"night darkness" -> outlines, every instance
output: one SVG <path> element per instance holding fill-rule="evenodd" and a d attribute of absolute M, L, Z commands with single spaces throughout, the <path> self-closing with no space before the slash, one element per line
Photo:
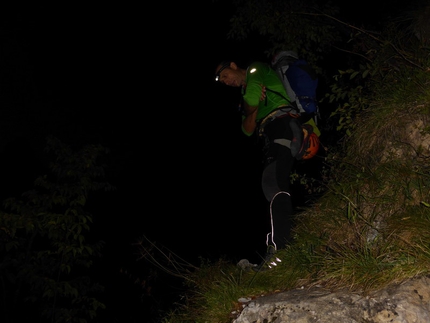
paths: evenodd
<path fill-rule="evenodd" d="M 213 70 L 224 36 L 222 29 L 213 28 L 213 21 L 219 28 L 222 17 L 208 7 L 201 8 L 201 18 L 160 14 L 160 21 L 154 24 L 152 17 L 154 10 L 134 8 L 123 5 L 108 7 L 45 7 L 1 10 L 1 90 L 0 147 L 1 151 L 0 174 L 2 181 L 0 197 L 18 196 L 33 187 L 34 180 L 46 171 L 43 152 L 46 136 L 51 135 L 76 148 L 89 143 L 101 144 L 110 150 L 107 160 L 107 180 L 116 187 L 115 191 L 89 196 L 87 207 L 94 217 L 90 239 L 106 241 L 102 258 L 90 269 L 107 291 L 100 298 L 108 308 L 97 315 L 100 322 L 144 322 L 170 307 L 183 290 L 182 281 L 156 271 L 143 260 L 138 260 L 139 254 L 135 244 L 144 235 L 159 245 L 168 248 L 196 266 L 202 258 L 216 260 L 222 256 L 237 257 L 255 254 L 252 238 L 259 229 L 249 220 L 256 206 L 244 207 L 246 198 L 261 199 L 258 177 L 245 176 L 243 172 L 245 160 L 255 160 L 255 153 L 241 135 L 236 107 L 239 99 L 236 92 L 213 86 Z M 221 127 L 216 109 L 220 106 L 231 109 Z M 204 26 L 208 33 L 203 39 L 198 26 Z M 233 102 L 225 104 L 223 94 L 233 97 Z M 181 45 L 175 44 L 175 39 L 182 39 Z M 253 164 L 260 168 L 260 160 Z M 243 192 L 243 185 L 251 189 Z"/>
<path fill-rule="evenodd" d="M 16 196 L 32 188 L 34 179 L 44 171 L 42 152 L 46 136 L 53 135 L 75 147 L 89 143 L 98 143 L 109 148 L 107 179 L 117 190 L 89 197 L 88 208 L 94 217 L 91 238 L 107 241 L 102 258 L 93 268 L 94 274 L 107 289 L 102 299 L 109 309 L 98 315 L 101 322 L 142 322 L 168 308 L 182 291 L 182 281 L 161 273 L 155 273 L 149 264 L 139 258 L 135 244 L 143 236 L 171 250 L 197 266 L 202 257 L 214 261 L 222 257 L 235 261 L 244 258 L 254 259 L 264 249 L 266 204 L 260 187 L 261 158 L 257 142 L 247 140 L 240 131 L 240 116 L 236 108 L 239 101 L 238 90 L 214 85 L 212 77 L 216 63 L 228 56 L 263 59 L 264 44 L 238 43 L 225 40 L 230 14 L 224 1 L 217 5 L 194 5 L 182 14 L 175 14 L 184 7 L 164 9 L 127 5 L 41 7 L 0 10 L 1 28 L 0 87 L 0 173 L 1 179 L 0 198 Z M 135 283 L 144 276 L 149 280 L 151 290 Z"/>

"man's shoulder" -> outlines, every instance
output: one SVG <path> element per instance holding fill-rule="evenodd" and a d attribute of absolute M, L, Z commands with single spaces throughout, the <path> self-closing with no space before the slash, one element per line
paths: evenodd
<path fill-rule="evenodd" d="M 250 70 L 252 68 L 261 68 L 265 69 L 270 67 L 269 66 L 267 63 L 259 61 L 256 61 L 252 62 L 249 66 Z"/>
<path fill-rule="evenodd" d="M 256 61 L 250 64 L 247 70 L 247 72 L 248 76 L 252 78 L 255 74 L 256 77 L 265 77 L 270 70 L 270 66 L 264 62 Z"/>

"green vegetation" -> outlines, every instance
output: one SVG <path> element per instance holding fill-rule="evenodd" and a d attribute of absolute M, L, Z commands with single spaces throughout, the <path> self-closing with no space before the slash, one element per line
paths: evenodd
<path fill-rule="evenodd" d="M 170 273 L 183 278 L 188 290 L 179 306 L 165 318 L 165 323 L 188 322 L 224 323 L 231 322 L 241 310 L 240 298 L 252 298 L 294 288 L 321 285 L 331 289 L 346 288 L 363 294 L 406 279 L 430 273 L 430 99 L 430 37 L 428 21 L 430 7 L 417 7 L 416 12 L 408 12 L 399 19 L 392 19 L 377 33 L 343 23 L 333 17 L 335 9 L 328 13 L 318 7 L 295 7 L 305 17 L 309 17 L 324 29 L 298 22 L 288 6 L 295 1 L 270 1 L 270 8 L 258 1 L 234 1 L 238 6 L 237 15 L 233 16 L 230 37 L 245 38 L 256 32 L 272 41 L 270 53 L 286 44 L 296 44 L 296 49 L 303 55 L 314 53 L 314 61 L 322 66 L 323 53 L 340 49 L 345 64 L 331 77 L 326 95 L 322 103 L 334 107 L 328 124 L 335 125 L 340 139 L 328 147 L 320 187 L 325 192 L 297 215 L 294 242 L 284 250 L 279 251 L 278 255 L 283 261 L 281 265 L 270 271 L 259 273 L 244 271 L 234 264 L 222 259 L 215 263 L 203 262 L 198 268 L 184 262 L 167 251 L 158 249 L 154 245 L 149 260 Z M 349 30 L 348 37 L 334 32 L 340 24 Z M 141 244 L 141 256 L 148 258 L 148 248 Z"/>
<path fill-rule="evenodd" d="M 7 211 L 0 211 L 0 259 L 1 321 L 6 323 L 31 320 L 37 322 L 42 319 L 46 322 L 88 322 L 95 318 L 98 310 L 106 306 L 96 298 L 103 290 L 103 286 L 93 282 L 88 275 L 88 270 L 92 265 L 95 258 L 100 257 L 103 241 L 87 241 L 88 235 L 93 217 L 86 210 L 85 206 L 91 192 L 113 189 L 110 185 L 104 181 L 104 167 L 99 165 L 100 158 L 106 151 L 102 146 L 88 145 L 77 152 L 55 138 L 48 138 L 46 153 L 50 162 L 47 173 L 36 180 L 34 189 L 25 193 L 19 198 L 9 198 L 4 205 Z"/>

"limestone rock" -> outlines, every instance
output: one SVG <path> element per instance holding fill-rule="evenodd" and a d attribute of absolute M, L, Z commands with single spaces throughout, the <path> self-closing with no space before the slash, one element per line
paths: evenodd
<path fill-rule="evenodd" d="M 430 278 L 422 277 L 408 280 L 400 284 L 390 286 L 365 296 L 345 290 L 332 292 L 323 288 L 313 287 L 308 289 L 302 288 L 260 297 L 248 302 L 233 323 L 312 323 L 316 322 L 331 323 L 415 323 L 430 323 Z"/>

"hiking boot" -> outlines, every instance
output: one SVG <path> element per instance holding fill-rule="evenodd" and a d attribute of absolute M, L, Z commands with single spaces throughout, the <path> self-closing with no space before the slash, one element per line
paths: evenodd
<path fill-rule="evenodd" d="M 276 250 L 274 246 L 270 245 L 269 244 L 266 254 L 264 258 L 260 264 L 254 267 L 252 267 L 253 270 L 257 272 L 261 271 L 265 271 L 277 266 L 279 262 L 283 262 L 277 257 L 276 256 Z"/>

